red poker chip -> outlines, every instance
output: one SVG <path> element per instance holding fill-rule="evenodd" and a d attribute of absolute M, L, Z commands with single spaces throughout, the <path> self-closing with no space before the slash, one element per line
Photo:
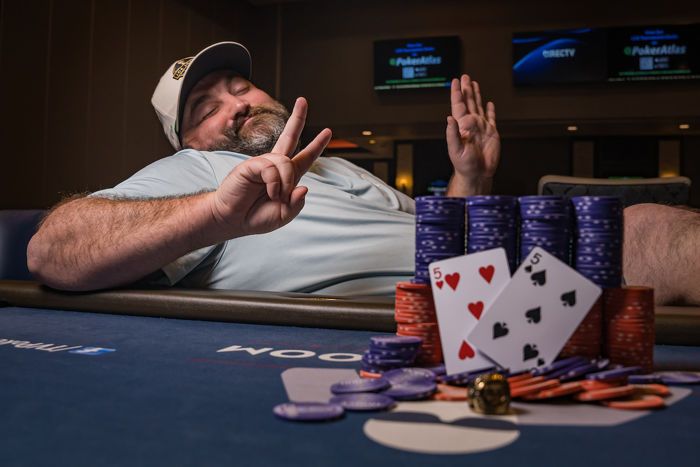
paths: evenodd
<path fill-rule="evenodd" d="M 629 385 L 588 391 L 578 393 L 575 397 L 577 400 L 586 402 L 620 398 L 629 396 L 634 394 L 634 387 Z"/>
<path fill-rule="evenodd" d="M 643 410 L 656 409 L 665 407 L 665 402 L 659 395 L 643 394 L 641 395 L 636 395 L 626 399 L 610 401 L 603 401 L 602 404 L 608 407 L 612 408 L 628 410 Z"/>

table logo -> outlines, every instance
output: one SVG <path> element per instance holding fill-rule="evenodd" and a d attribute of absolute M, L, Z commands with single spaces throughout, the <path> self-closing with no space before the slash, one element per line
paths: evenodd
<path fill-rule="evenodd" d="M 96 356 L 114 352 L 117 350 L 115 349 L 90 346 L 76 345 L 72 346 L 63 344 L 46 343 L 40 342 L 34 343 L 29 341 L 23 340 L 0 338 L 0 346 L 11 346 L 17 349 L 29 349 L 50 352 L 61 352 L 66 351 L 73 354 Z"/>

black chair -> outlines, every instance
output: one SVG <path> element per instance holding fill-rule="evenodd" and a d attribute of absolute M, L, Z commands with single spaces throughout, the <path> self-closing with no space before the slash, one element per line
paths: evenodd
<path fill-rule="evenodd" d="M 622 200 L 624 206 L 628 206 L 643 203 L 654 203 L 672 205 L 689 205 L 691 180 L 686 177 L 678 177 L 643 179 L 601 179 L 548 175 L 541 178 L 538 185 L 538 194 L 563 196 L 567 198 L 590 195 L 609 196 L 619 196 Z"/>
<path fill-rule="evenodd" d="M 40 221 L 47 211 L 41 210 L 1 210 L 0 215 L 0 279 L 25 280 L 32 280 L 33 278 L 27 267 L 26 251 L 29 241 L 34 234 Z"/>

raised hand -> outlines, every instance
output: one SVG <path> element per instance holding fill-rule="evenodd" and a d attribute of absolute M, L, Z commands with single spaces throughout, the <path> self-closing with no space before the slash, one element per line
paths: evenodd
<path fill-rule="evenodd" d="M 491 181 L 497 169 L 500 157 L 500 139 L 496 126 L 495 104 L 488 102 L 484 113 L 480 89 L 477 81 L 472 81 L 468 75 L 462 75 L 460 80 L 454 79 L 451 84 L 451 116 L 447 117 L 446 137 L 449 155 L 455 171 L 447 194 L 453 196 L 464 196 L 476 194 L 486 194 L 490 191 Z"/>
<path fill-rule="evenodd" d="M 303 149 L 297 155 L 293 155 L 305 123 L 308 105 L 304 98 L 298 98 L 290 117 L 272 152 L 254 157 L 240 164 L 231 171 L 213 195 L 212 211 L 218 225 L 222 227 L 227 238 L 269 232 L 285 225 L 297 216 L 303 207 L 308 188 L 301 186 L 297 186 L 303 174 L 307 172 L 326 147 L 332 136 L 330 129 L 324 129 Z"/>

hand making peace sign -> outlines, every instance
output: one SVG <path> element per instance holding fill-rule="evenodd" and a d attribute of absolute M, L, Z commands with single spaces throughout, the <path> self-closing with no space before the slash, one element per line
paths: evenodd
<path fill-rule="evenodd" d="M 269 232 L 285 225 L 297 216 L 303 207 L 308 188 L 301 186 L 297 186 L 303 174 L 307 172 L 326 147 L 332 136 L 330 129 L 324 129 L 303 149 L 293 156 L 305 123 L 308 105 L 305 98 L 301 97 L 296 100 L 291 116 L 271 153 L 256 156 L 240 164 L 231 171 L 214 194 L 212 211 L 217 223 L 225 229 L 227 238 Z"/>

